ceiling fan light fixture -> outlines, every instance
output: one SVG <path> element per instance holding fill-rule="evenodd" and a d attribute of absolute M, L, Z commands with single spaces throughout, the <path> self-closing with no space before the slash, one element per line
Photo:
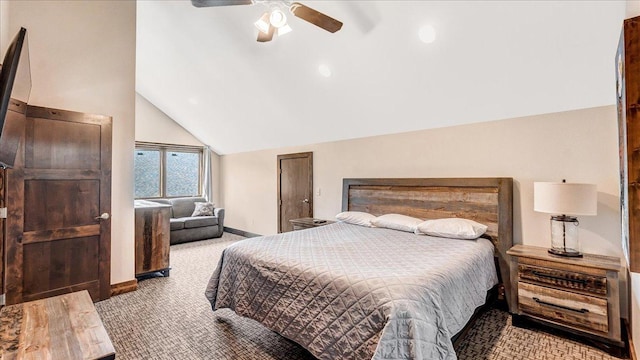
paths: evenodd
<path fill-rule="evenodd" d="M 261 18 L 257 20 L 254 24 L 259 31 L 266 34 L 269 32 L 269 26 L 270 16 L 268 12 L 265 12 L 261 17 Z"/>
<path fill-rule="evenodd" d="M 190 0 L 195 7 L 212 7 L 236 5 L 244 5 L 259 4 L 264 6 L 270 10 L 265 12 L 254 24 L 259 31 L 257 39 L 258 42 L 268 42 L 272 40 L 274 35 L 283 35 L 293 31 L 288 25 L 284 9 L 287 9 L 294 16 L 329 32 L 334 33 L 342 29 L 343 23 L 329 16 L 300 3 L 292 0 Z"/>
<path fill-rule="evenodd" d="M 277 32 L 278 36 L 281 36 L 286 34 L 292 31 L 292 28 L 287 24 L 285 24 L 285 25 L 279 28 L 278 28 Z"/>
<path fill-rule="evenodd" d="M 277 28 L 280 28 L 286 25 L 287 25 L 287 20 L 286 16 L 283 11 L 282 11 L 278 9 L 273 9 L 270 14 L 269 21 L 271 25 Z"/>

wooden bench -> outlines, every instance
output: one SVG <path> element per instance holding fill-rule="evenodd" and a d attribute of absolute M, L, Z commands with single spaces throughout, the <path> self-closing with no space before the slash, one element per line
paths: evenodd
<path fill-rule="evenodd" d="M 87 291 L 82 291 L 4 307 L 0 312 L 0 360 L 19 359 L 115 359 L 115 350 L 89 295 Z"/>

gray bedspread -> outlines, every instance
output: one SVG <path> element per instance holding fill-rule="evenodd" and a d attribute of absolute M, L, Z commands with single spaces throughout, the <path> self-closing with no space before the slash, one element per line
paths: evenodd
<path fill-rule="evenodd" d="M 461 240 L 431 237 L 392 230 L 337 223 L 311 229 L 249 239 L 234 244 L 226 248 L 207 286 L 206 295 L 214 309 L 230 308 L 238 314 L 258 321 L 268 328 L 299 344 L 321 359 L 456 359 L 450 338 L 462 329 L 478 306 L 484 303 L 487 291 L 497 283 L 492 244 L 487 239 Z"/>

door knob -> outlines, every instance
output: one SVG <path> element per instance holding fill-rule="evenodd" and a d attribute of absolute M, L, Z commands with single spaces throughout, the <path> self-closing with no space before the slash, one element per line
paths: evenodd
<path fill-rule="evenodd" d="M 301 202 L 305 203 L 309 203 L 309 200 L 307 199 L 305 199 Z"/>
<path fill-rule="evenodd" d="M 111 217 L 110 216 L 109 214 L 105 212 L 106 213 L 104 213 L 99 216 L 95 217 L 95 220 L 107 220 Z"/>

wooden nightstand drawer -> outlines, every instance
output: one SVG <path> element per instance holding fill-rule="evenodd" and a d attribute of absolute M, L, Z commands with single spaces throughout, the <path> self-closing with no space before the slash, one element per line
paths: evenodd
<path fill-rule="evenodd" d="M 299 219 L 293 219 L 289 220 L 292 225 L 294 231 L 307 229 L 321 226 L 328 225 L 333 223 L 335 221 L 310 218 L 301 218 Z"/>
<path fill-rule="evenodd" d="M 549 268 L 523 264 L 519 264 L 518 267 L 519 280 L 536 283 L 549 286 L 588 293 L 601 296 L 606 296 L 607 292 L 607 286 L 606 277 L 597 276 L 558 269 Z"/>
<path fill-rule="evenodd" d="M 615 345 L 619 349 L 623 348 L 620 314 L 620 294 L 619 274 L 621 267 L 619 258 L 601 255 L 587 254 L 580 258 L 563 257 L 549 254 L 546 248 L 521 245 L 516 245 L 506 252 L 511 256 L 511 287 L 517 291 L 511 291 L 514 319 L 514 324 L 527 319 L 535 323 L 543 324 L 595 340 L 605 346 Z"/>
<path fill-rule="evenodd" d="M 581 328 L 590 331 L 600 332 L 605 336 L 608 332 L 608 319 L 607 300 L 591 296 L 574 293 L 521 282 L 518 282 L 518 300 L 520 308 L 523 312 L 536 316 Z"/>

